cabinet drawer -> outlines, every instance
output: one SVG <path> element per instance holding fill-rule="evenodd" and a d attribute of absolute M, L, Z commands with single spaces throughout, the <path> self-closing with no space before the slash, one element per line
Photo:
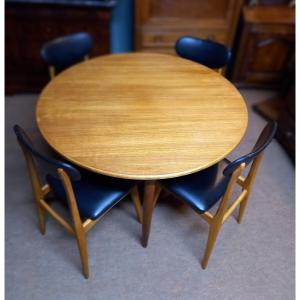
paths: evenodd
<path fill-rule="evenodd" d="M 224 32 L 204 31 L 198 32 L 200 31 L 196 32 L 187 32 L 165 33 L 146 33 L 143 37 L 142 43 L 143 47 L 174 47 L 177 39 L 184 35 L 189 35 L 205 39 L 216 41 L 221 43 L 225 43 L 226 41 L 226 35 Z"/>

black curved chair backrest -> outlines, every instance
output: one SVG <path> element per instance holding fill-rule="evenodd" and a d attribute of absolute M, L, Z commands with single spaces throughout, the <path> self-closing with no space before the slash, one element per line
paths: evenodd
<path fill-rule="evenodd" d="M 177 40 L 175 47 L 177 54 L 182 57 L 196 62 L 206 66 L 213 69 L 218 69 L 224 67 L 228 63 L 231 56 L 231 51 L 225 46 L 219 43 L 213 41 L 201 39 L 196 37 L 188 36 L 183 36 Z"/>
<path fill-rule="evenodd" d="M 90 34 L 85 32 L 79 32 L 52 40 L 44 45 L 41 50 L 41 55 L 44 60 L 48 64 L 54 66 L 57 70 L 61 70 L 66 68 L 80 61 L 87 55 L 88 55 L 93 46 L 93 40 Z"/>
<path fill-rule="evenodd" d="M 58 178 L 58 176 L 57 169 L 60 168 L 64 170 L 69 176 L 71 180 L 76 181 L 80 180 L 81 179 L 81 175 L 79 171 L 74 167 L 71 165 L 64 162 L 60 161 L 59 160 L 47 157 L 37 151 L 34 147 L 32 142 L 28 136 L 22 128 L 18 125 L 14 125 L 13 129 L 15 133 L 19 143 L 23 150 L 30 154 L 32 158 L 34 158 L 38 163 L 42 165 L 46 165 L 47 169 L 47 172 Z"/>
<path fill-rule="evenodd" d="M 231 175 L 243 162 L 247 165 L 251 163 L 260 153 L 266 149 L 266 148 L 271 142 L 276 133 L 277 127 L 277 123 L 273 121 L 270 121 L 265 127 L 261 133 L 256 143 L 251 152 L 239 158 L 232 162 L 224 169 L 223 174 L 226 176 L 231 176 Z"/>

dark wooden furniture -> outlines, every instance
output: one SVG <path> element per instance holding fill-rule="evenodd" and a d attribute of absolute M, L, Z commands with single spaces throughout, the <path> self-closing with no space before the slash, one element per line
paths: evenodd
<path fill-rule="evenodd" d="M 255 3 L 255 5 L 287 5 L 293 1 L 290 0 L 247 0 L 247 4 Z"/>
<path fill-rule="evenodd" d="M 135 0 L 135 49 L 139 51 L 156 52 L 175 54 L 174 47 L 176 40 L 184 35 L 190 35 L 205 39 L 210 39 L 224 44 L 231 47 L 235 31 L 243 0 L 212 0 L 208 1 L 190 0 L 176 0 L 172 1 L 166 0 L 149 0 L 149 1 Z"/>
<path fill-rule="evenodd" d="M 60 36 L 71 34 L 76 32 L 85 31 L 92 35 L 94 42 L 94 46 L 91 56 L 95 56 L 110 52 L 109 41 L 109 24 L 111 12 L 111 8 L 116 4 L 116 0 L 102 1 L 83 1 L 65 0 L 61 1 L 49 0 L 33 0 L 29 1 L 21 0 L 11 0 L 5 2 L 5 89 L 6 93 L 26 92 L 39 92 L 49 80 L 47 65 L 42 60 L 40 53 L 43 44 Z"/>
<path fill-rule="evenodd" d="M 280 86 L 278 86 L 279 90 L 278 94 L 274 98 L 268 99 L 253 106 L 253 109 L 264 117 L 269 120 L 273 120 L 278 122 L 278 129 L 276 137 L 279 142 L 287 152 L 293 161 L 295 161 L 295 60 L 293 55 L 291 60 L 287 67 L 286 71 L 283 74 Z"/>
<path fill-rule="evenodd" d="M 243 16 L 244 22 L 239 42 L 231 80 L 240 86 L 250 86 L 277 87 L 281 80 L 282 76 L 291 57 L 294 52 L 295 30 L 295 9 L 287 6 L 255 6 L 253 7 L 245 7 L 243 11 Z"/>
<path fill-rule="evenodd" d="M 295 90 L 293 87 L 286 96 L 284 105 L 280 115 L 278 119 L 278 123 L 279 127 L 278 129 L 277 138 L 280 143 L 287 152 L 293 161 L 295 161 Z"/>

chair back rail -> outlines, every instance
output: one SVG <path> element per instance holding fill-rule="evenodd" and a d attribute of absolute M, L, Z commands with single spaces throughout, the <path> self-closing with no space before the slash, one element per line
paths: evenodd
<path fill-rule="evenodd" d="M 46 157 L 35 149 L 32 142 L 26 133 L 19 125 L 15 125 L 13 128 L 25 157 L 35 199 L 39 213 L 39 219 L 41 232 L 44 233 L 44 221 L 42 222 L 43 215 L 42 210 L 46 210 L 62 225 L 66 228 L 69 233 L 74 234 L 73 225 L 68 224 L 60 214 L 50 207 L 45 200 L 45 196 L 50 190 L 48 185 L 42 185 L 42 179 L 40 175 L 42 167 L 46 168 L 48 174 L 50 174 L 61 180 L 61 175 L 59 170 L 63 170 L 65 175 L 64 178 L 68 177 L 70 182 L 70 178 L 75 181 L 81 180 L 81 173 L 75 168 L 68 164 L 52 158 Z M 70 199 L 67 204 L 70 210 L 73 219 L 72 207 L 76 206 L 77 212 L 78 210 L 75 198 Z M 70 185 L 68 189 L 64 188 L 68 199 L 71 192 L 74 196 L 72 185 Z M 45 193 L 44 191 L 46 186 L 47 188 Z M 74 217 L 78 218 L 79 214 Z"/>
<path fill-rule="evenodd" d="M 231 174 L 243 163 L 247 164 L 246 165 L 246 166 L 253 162 L 254 160 L 258 159 L 259 155 L 263 152 L 270 143 L 275 135 L 277 128 L 277 123 L 273 121 L 267 124 L 261 133 L 256 143 L 251 152 L 239 158 L 232 162 L 225 168 L 223 172 L 224 176 L 231 176 Z"/>
<path fill-rule="evenodd" d="M 64 69 L 87 58 L 93 46 L 93 40 L 90 34 L 86 32 L 79 32 L 73 34 L 57 38 L 43 45 L 41 51 L 41 55 L 43 59 L 49 66 L 49 71 L 51 79 L 55 76 L 55 73 Z"/>
<path fill-rule="evenodd" d="M 47 172 L 57 178 L 60 178 L 56 170 L 60 168 L 64 170 L 73 181 L 77 181 L 81 179 L 81 174 L 76 168 L 69 164 L 58 160 L 53 158 L 47 157 L 42 154 L 35 149 L 33 144 L 29 137 L 25 132 L 19 125 L 15 125 L 13 129 L 17 137 L 19 143 L 25 155 L 27 161 L 30 165 L 31 175 L 34 174 L 34 177 L 38 176 L 37 164 L 43 166 L 47 169 Z M 37 165 L 33 162 L 36 161 Z"/>
<path fill-rule="evenodd" d="M 213 69 L 219 69 L 224 67 L 229 61 L 231 57 L 231 51 L 225 46 L 219 43 L 213 41 L 201 39 L 196 37 L 188 36 L 183 36 L 177 40 L 175 47 L 177 54 L 182 57 L 196 62 L 206 66 Z"/>
<path fill-rule="evenodd" d="M 242 184 L 243 191 L 246 191 L 241 199 L 238 197 L 233 203 L 231 207 L 235 208 L 237 206 L 236 201 L 239 200 L 239 202 L 243 201 L 243 196 L 244 198 L 248 197 L 255 178 L 266 147 L 270 144 L 276 132 L 277 128 L 277 122 L 269 122 L 265 127 L 261 133 L 256 143 L 251 152 L 239 158 L 232 162 L 225 168 L 223 172 L 224 176 L 229 176 L 230 180 L 225 193 L 220 204 L 220 208 L 224 206 L 225 210 L 222 210 L 224 216 L 225 212 L 227 216 L 223 222 L 224 222 L 230 214 L 226 211 L 227 209 L 232 212 L 234 209 L 228 208 L 227 204 L 229 199 L 232 195 L 233 188 L 235 184 L 239 182 L 239 178 L 246 167 L 251 164 L 251 167 L 248 174 L 246 178 Z"/>

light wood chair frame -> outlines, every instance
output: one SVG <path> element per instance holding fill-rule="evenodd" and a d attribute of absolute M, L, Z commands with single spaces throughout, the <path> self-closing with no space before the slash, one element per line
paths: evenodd
<path fill-rule="evenodd" d="M 202 269 L 206 269 L 209 259 L 211 255 L 221 228 L 224 223 L 239 205 L 239 210 L 237 219 L 237 223 L 241 223 L 248 201 L 251 190 L 260 164 L 264 153 L 263 150 L 253 161 L 248 174 L 247 174 L 246 178 L 241 175 L 246 166 L 243 162 L 231 175 L 228 185 L 222 199 L 218 202 L 219 204 L 218 208 L 215 214 L 213 214 L 209 211 L 199 215 L 208 223 L 210 227 L 205 252 L 201 262 Z M 152 212 L 159 197 L 160 192 L 164 187 L 158 183 L 157 181 L 153 187 L 153 205 L 144 210 L 145 216 L 144 214 L 143 225 L 146 233 L 142 242 L 143 246 L 146 247 L 150 230 L 152 214 Z M 234 187 L 237 183 L 242 189 L 238 196 L 229 205 L 229 201 L 232 197 Z"/>
<path fill-rule="evenodd" d="M 45 196 L 52 190 L 48 184 L 42 185 L 38 173 L 35 162 L 31 153 L 20 144 L 25 157 L 34 195 L 38 213 L 38 221 L 41 234 L 44 235 L 46 230 L 46 214 L 48 213 L 57 221 L 72 235 L 76 238 L 79 250 L 81 261 L 83 274 L 85 278 L 89 278 L 89 269 L 87 248 L 86 241 L 86 234 L 108 211 L 97 219 L 96 220 L 88 219 L 82 221 L 77 205 L 76 200 L 71 181 L 67 173 L 61 168 L 57 168 L 58 175 L 64 186 L 66 193 L 72 222 L 70 223 L 65 219 L 47 203 Z M 137 184 L 129 192 L 133 201 L 138 221 L 142 224 L 142 209 Z M 126 196 L 126 194 L 120 201 Z"/>
<path fill-rule="evenodd" d="M 56 71 L 55 66 L 51 65 L 48 67 L 49 77 L 50 75 L 50 80 L 54 79 L 54 78 L 56 75 Z M 89 55 L 85 55 L 84 57 L 84 61 L 87 61 L 89 59 Z"/>

